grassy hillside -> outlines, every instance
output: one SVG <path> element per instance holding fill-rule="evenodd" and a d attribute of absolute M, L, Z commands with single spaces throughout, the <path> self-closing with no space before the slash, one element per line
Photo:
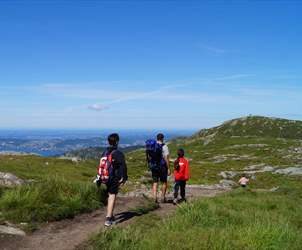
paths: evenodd
<path fill-rule="evenodd" d="M 0 155 L 0 172 L 9 172 L 18 176 L 23 179 L 27 179 L 40 180 L 41 178 L 55 176 L 55 175 L 63 177 L 67 180 L 83 181 L 84 182 L 91 181 L 96 172 L 98 161 L 92 161 L 74 162 L 70 160 L 66 160 L 48 157 L 32 156 L 22 156 Z"/>
<path fill-rule="evenodd" d="M 176 150 L 180 147 L 184 148 L 186 153 L 186 157 L 190 159 L 191 167 L 191 183 L 216 183 L 222 178 L 217 175 L 222 171 L 235 170 L 241 170 L 247 166 L 260 164 L 274 166 L 281 168 L 302 164 L 302 155 L 298 149 L 302 148 L 302 143 L 301 139 L 302 133 L 302 122 L 261 117 L 247 117 L 230 121 L 225 123 L 220 126 L 206 130 L 202 130 L 191 137 L 177 139 L 170 142 L 169 147 L 172 159 L 176 157 Z M 132 152 L 127 155 L 130 173 L 132 177 L 139 178 L 146 170 L 144 150 Z M 254 181 L 252 185 L 259 186 L 263 185 L 263 179 L 267 179 L 268 183 L 273 182 L 271 174 L 265 174 Z"/>
<path fill-rule="evenodd" d="M 214 134 L 218 137 L 241 136 L 271 137 L 276 138 L 298 139 L 302 139 L 302 121 L 290 120 L 277 118 L 273 118 L 257 116 L 250 116 L 244 117 L 238 119 L 234 119 L 226 122 L 219 126 L 210 129 L 206 129 L 199 131 L 196 135 L 192 136 L 196 138 L 201 137 L 206 137 Z"/>
<path fill-rule="evenodd" d="M 58 220 L 72 217 L 77 214 L 92 211 L 102 206 L 105 197 L 101 190 L 97 190 L 96 186 L 92 182 L 96 172 L 97 161 L 88 161 L 76 163 L 69 160 L 65 160 L 54 158 L 45 158 L 37 156 L 8 156 L 0 155 L 0 172 L 9 172 L 16 175 L 21 178 L 28 181 L 29 183 L 20 187 L 12 188 L 0 189 L 0 222 L 6 220 L 16 223 L 27 223 L 26 229 L 31 229 L 36 227 L 37 223 L 48 221 Z"/>
<path fill-rule="evenodd" d="M 104 147 L 89 147 L 87 148 L 75 150 L 70 151 L 64 154 L 65 157 L 70 157 L 70 158 L 74 157 L 81 160 L 97 160 L 101 158 L 102 154 L 105 149 Z M 142 148 L 142 146 L 127 146 L 129 147 L 124 147 L 120 149 L 122 152 L 127 153 L 137 149 Z"/>

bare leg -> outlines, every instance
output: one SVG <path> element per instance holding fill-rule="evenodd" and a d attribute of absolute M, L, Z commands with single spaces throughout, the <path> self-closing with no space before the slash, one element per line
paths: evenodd
<path fill-rule="evenodd" d="M 162 196 L 165 202 L 166 197 L 165 199 L 165 197 L 167 189 L 168 184 L 169 183 L 166 182 L 162 183 Z"/>
<path fill-rule="evenodd" d="M 113 215 L 114 205 L 115 207 L 116 194 L 109 194 L 108 200 L 107 211 L 107 217 L 110 217 L 110 219 Z"/>
<path fill-rule="evenodd" d="M 157 194 L 158 184 L 159 183 L 155 182 L 153 184 L 153 196 L 155 201 L 157 201 Z"/>

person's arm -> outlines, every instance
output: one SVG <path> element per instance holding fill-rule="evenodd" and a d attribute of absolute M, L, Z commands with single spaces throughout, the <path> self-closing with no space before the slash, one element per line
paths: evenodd
<path fill-rule="evenodd" d="M 168 171 L 168 176 L 172 175 L 171 174 L 170 164 L 169 157 L 169 150 L 167 146 L 168 145 L 163 146 L 165 147 L 164 150 L 164 159 L 166 163 Z"/>
<path fill-rule="evenodd" d="M 115 152 L 114 152 L 113 156 L 112 156 L 114 160 L 113 163 L 113 168 L 117 171 L 120 178 L 119 182 L 121 183 L 125 183 L 126 182 L 128 178 L 127 171 L 127 167 L 124 154 L 122 152 L 118 151 L 117 151 Z"/>
<path fill-rule="evenodd" d="M 189 162 L 187 159 L 186 163 L 185 174 L 185 179 L 188 180 L 189 180 L 190 176 L 189 175 Z"/>
<path fill-rule="evenodd" d="M 120 170 L 120 174 L 121 178 L 119 182 L 121 183 L 125 183 L 126 182 L 128 178 L 127 171 L 127 166 L 124 154 L 122 152 L 121 155 Z"/>

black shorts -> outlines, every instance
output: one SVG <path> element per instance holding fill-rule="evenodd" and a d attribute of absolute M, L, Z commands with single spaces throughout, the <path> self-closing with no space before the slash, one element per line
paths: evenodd
<path fill-rule="evenodd" d="M 152 177 L 153 183 L 155 183 L 159 182 L 159 181 L 163 183 L 167 182 L 168 173 L 168 169 L 165 167 L 163 167 L 159 170 L 154 170 L 150 171 L 152 172 Z"/>
<path fill-rule="evenodd" d="M 111 180 L 106 184 L 107 188 L 107 193 L 112 194 L 118 194 L 119 188 L 119 180 L 117 179 L 113 179 Z"/>

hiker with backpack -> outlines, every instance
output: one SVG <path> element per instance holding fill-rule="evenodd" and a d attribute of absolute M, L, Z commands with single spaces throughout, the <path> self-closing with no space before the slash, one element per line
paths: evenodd
<path fill-rule="evenodd" d="M 162 202 L 166 202 L 166 197 L 165 197 L 168 185 L 167 180 L 171 173 L 170 169 L 169 156 L 169 151 L 168 147 L 164 142 L 164 135 L 161 133 L 159 133 L 156 140 L 151 139 L 146 141 L 146 158 L 148 165 L 149 169 L 151 170 L 153 183 L 152 190 L 154 199 L 157 204 L 158 200 L 157 197 L 158 187 L 158 183 L 161 182 L 162 184 Z"/>
<path fill-rule="evenodd" d="M 105 223 L 105 226 L 110 226 L 115 224 L 113 213 L 117 194 L 118 194 L 119 188 L 122 185 L 126 182 L 128 178 L 127 173 L 127 168 L 124 154 L 118 149 L 119 137 L 118 133 L 113 133 L 108 136 L 109 147 L 104 151 L 100 160 L 100 164 L 98 170 L 97 183 L 106 185 L 108 197 L 107 212 Z"/>
<path fill-rule="evenodd" d="M 189 179 L 189 162 L 184 156 L 184 150 L 182 149 L 178 149 L 177 153 L 178 157 L 175 161 L 174 164 L 174 175 L 175 179 L 174 190 L 174 195 L 173 204 L 175 204 L 175 205 L 179 202 L 178 198 L 179 188 L 180 190 L 181 201 L 186 201 L 185 191 L 186 183 Z"/>

